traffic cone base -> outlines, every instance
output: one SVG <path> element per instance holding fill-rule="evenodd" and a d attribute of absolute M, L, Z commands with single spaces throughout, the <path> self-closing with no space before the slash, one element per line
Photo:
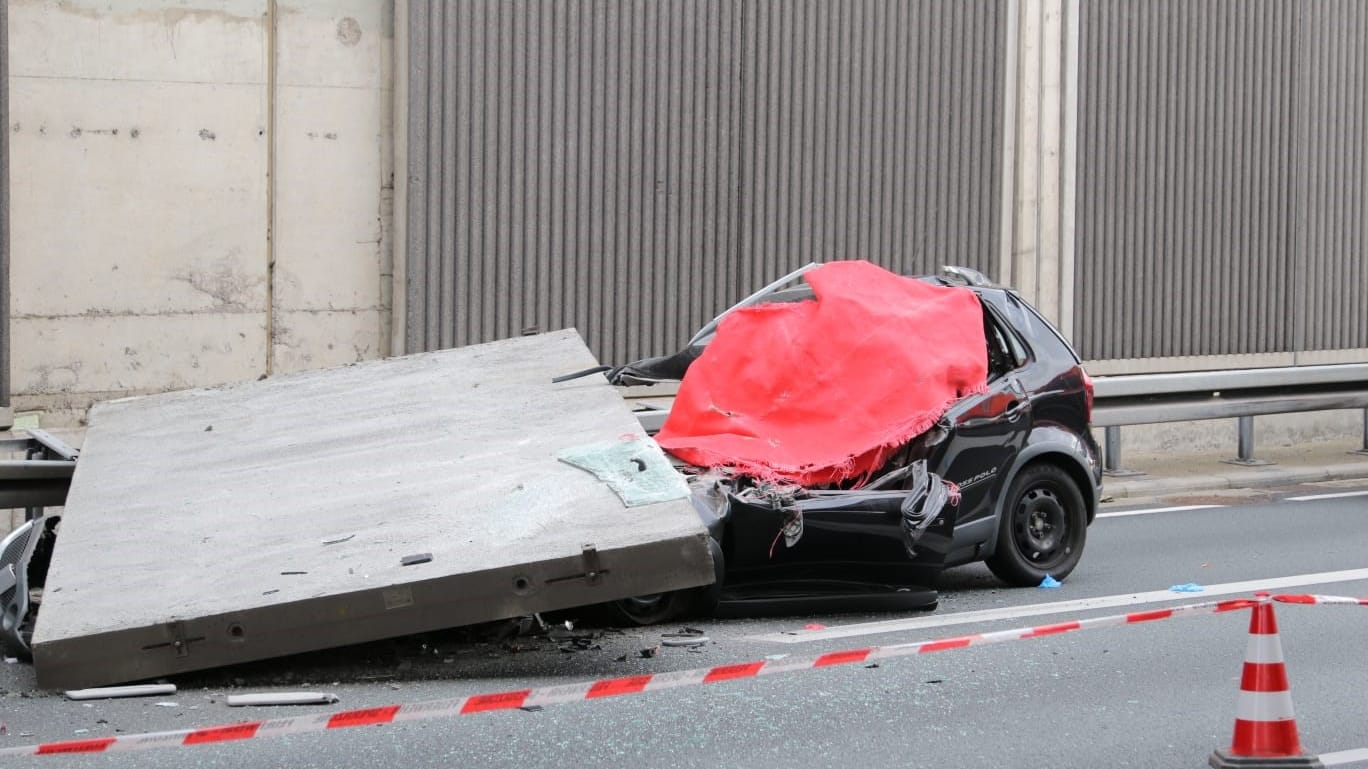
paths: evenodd
<path fill-rule="evenodd" d="M 1217 750 L 1210 756 L 1209 765 L 1213 769 L 1324 769 L 1324 766 L 1317 756 L 1311 755 L 1264 757 L 1230 755 L 1227 751 Z"/>

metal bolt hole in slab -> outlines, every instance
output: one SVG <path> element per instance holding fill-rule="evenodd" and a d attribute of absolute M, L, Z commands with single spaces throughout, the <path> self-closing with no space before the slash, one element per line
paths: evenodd
<path fill-rule="evenodd" d="M 645 435 L 616 390 L 598 376 L 553 385 L 551 377 L 597 363 L 575 331 L 564 331 L 220 387 L 107 402 L 95 408 L 69 494 L 32 643 L 39 685 L 49 689 L 100 686 L 707 584 L 714 576 L 706 534 L 688 498 L 627 507 L 605 482 L 556 458 L 567 450 Z"/>

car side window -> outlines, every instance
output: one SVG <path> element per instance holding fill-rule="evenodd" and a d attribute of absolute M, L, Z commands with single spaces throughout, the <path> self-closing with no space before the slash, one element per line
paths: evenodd
<path fill-rule="evenodd" d="M 1024 357 L 1019 350 L 1014 338 L 1005 331 L 989 310 L 984 307 L 984 330 L 987 348 L 988 362 L 988 381 L 994 381 L 1015 369 L 1024 361 Z"/>

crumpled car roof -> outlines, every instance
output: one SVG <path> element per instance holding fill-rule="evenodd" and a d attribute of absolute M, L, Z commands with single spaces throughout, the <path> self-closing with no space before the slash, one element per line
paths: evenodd
<path fill-rule="evenodd" d="M 665 449 L 686 462 L 703 467 L 722 467 L 759 478 L 810 486 L 866 478 L 883 466 L 893 451 L 932 426 L 955 400 L 985 390 L 987 374 L 982 308 L 974 291 L 960 286 L 939 286 L 895 274 L 863 260 L 826 263 L 804 274 L 815 301 L 764 304 L 736 310 L 723 318 L 715 337 L 687 367 L 670 415 L 655 440 Z"/>

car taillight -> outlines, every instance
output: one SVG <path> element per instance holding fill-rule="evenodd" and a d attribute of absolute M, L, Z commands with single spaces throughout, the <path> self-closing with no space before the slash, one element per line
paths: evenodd
<path fill-rule="evenodd" d="M 1092 377 L 1088 375 L 1086 371 L 1082 371 L 1082 380 L 1084 385 L 1086 414 L 1087 420 L 1091 422 L 1095 396 L 1095 392 L 1094 383 Z"/>

